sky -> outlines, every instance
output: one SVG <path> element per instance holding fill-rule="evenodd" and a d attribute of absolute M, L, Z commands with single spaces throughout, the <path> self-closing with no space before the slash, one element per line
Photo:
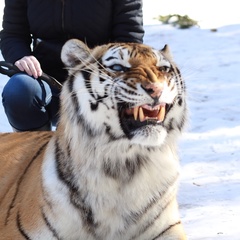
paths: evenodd
<path fill-rule="evenodd" d="M 186 82 L 188 96 L 189 124 L 179 143 L 179 151 L 181 167 L 181 176 L 178 196 L 181 216 L 184 227 L 190 240 L 240 240 L 240 230 L 240 145 L 240 79 L 240 19 L 236 2 L 232 0 L 224 1 L 186 0 L 178 1 L 144 0 L 144 26 L 146 33 L 143 42 L 160 50 L 165 44 L 169 45 L 174 59 L 179 67 Z M 200 22 L 200 27 L 183 30 L 177 29 L 167 25 L 163 25 L 151 19 L 159 14 L 163 15 L 172 13 L 187 14 Z M 0 103 L 0 132 L 12 131 Z M 0 75 L 0 94 L 7 79 L 4 75 Z M 217 28 L 216 32 L 209 31 L 212 28 Z"/>

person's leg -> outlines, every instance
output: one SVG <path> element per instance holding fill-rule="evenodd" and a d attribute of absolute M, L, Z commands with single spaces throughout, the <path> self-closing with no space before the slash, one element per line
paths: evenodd
<path fill-rule="evenodd" d="M 3 90 L 2 97 L 3 105 L 9 122 L 14 129 L 18 131 L 45 130 L 51 130 L 51 117 L 48 111 L 48 106 L 51 102 L 52 96 L 51 90 L 48 84 L 43 81 L 39 81 L 25 74 L 17 74 L 12 76 L 6 85 Z"/>

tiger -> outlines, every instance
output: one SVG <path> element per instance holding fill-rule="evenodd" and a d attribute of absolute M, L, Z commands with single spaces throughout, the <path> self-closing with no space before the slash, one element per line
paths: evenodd
<path fill-rule="evenodd" d="M 167 44 L 160 51 L 143 43 L 110 43 L 90 48 L 78 39 L 70 39 L 64 45 L 61 52 L 61 58 L 68 72 L 68 76 L 61 89 L 59 119 L 56 129 L 51 132 L 26 132 L 4 133 L 0 134 L 0 238 L 4 240 L 20 239 L 37 240 L 181 240 L 185 240 L 187 237 L 181 220 L 177 198 L 180 172 L 180 163 L 178 153 L 178 140 L 184 130 L 188 117 L 185 83 Z"/>

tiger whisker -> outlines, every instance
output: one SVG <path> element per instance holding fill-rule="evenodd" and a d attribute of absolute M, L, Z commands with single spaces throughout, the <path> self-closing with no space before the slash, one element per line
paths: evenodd
<path fill-rule="evenodd" d="M 97 70 L 101 72 L 99 73 L 106 75 L 104 76 L 109 77 L 105 72 L 97 67 L 96 66 L 95 64 L 91 63 L 91 62 L 86 60 L 82 58 L 78 60 L 80 60 L 85 66 L 86 67 L 88 67 L 90 64 L 90 69 L 93 70 L 97 69 Z M 106 70 L 106 68 L 97 60 L 99 59 L 97 59 L 93 56 L 94 55 L 90 53 L 90 55 L 95 62 L 93 63 L 98 63 L 102 68 Z"/>
<path fill-rule="evenodd" d="M 95 64 L 91 63 L 90 60 L 87 60 L 83 58 L 79 57 L 78 58 L 84 67 L 80 67 L 81 69 L 90 73 L 94 73 L 95 72 L 90 70 L 95 70 L 101 71 L 99 72 L 105 76 L 105 77 L 109 77 L 106 73 L 95 66 Z M 70 70 L 72 68 L 67 68 L 66 66 L 66 70 Z M 96 75 L 97 76 L 98 76 L 98 72 L 96 71 L 95 71 Z M 97 59 L 96 62 L 98 62 Z M 89 71 L 88 68 L 90 69 Z"/>
<path fill-rule="evenodd" d="M 96 59 L 94 55 L 90 53 L 90 56 L 100 65 L 103 69 L 107 70 L 104 65 L 100 62 L 98 61 L 100 60 Z"/>

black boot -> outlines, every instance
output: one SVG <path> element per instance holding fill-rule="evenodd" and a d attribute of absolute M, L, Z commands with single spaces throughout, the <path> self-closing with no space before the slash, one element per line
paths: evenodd
<path fill-rule="evenodd" d="M 20 130 L 17 129 L 13 127 L 12 128 L 14 132 L 18 132 L 31 131 L 51 131 L 52 130 L 52 126 L 50 122 L 49 122 L 43 126 L 39 128 L 34 129 Z"/>

